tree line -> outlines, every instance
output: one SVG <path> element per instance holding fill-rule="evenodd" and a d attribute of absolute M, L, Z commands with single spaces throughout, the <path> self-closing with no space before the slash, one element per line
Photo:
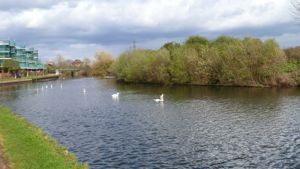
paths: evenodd
<path fill-rule="evenodd" d="M 281 49 L 276 41 L 271 39 L 263 40 L 257 38 L 247 37 L 243 39 L 225 36 L 221 36 L 213 40 L 208 40 L 207 38 L 199 36 L 192 36 L 182 43 L 170 42 L 165 44 L 160 48 L 156 50 L 142 49 L 137 49 L 124 52 L 118 58 L 114 58 L 109 53 L 101 52 L 96 54 L 95 59 L 90 65 L 89 75 L 102 77 L 109 76 L 115 76 L 119 81 L 137 83 L 152 83 L 169 85 L 174 84 L 216 85 L 231 86 L 294 86 L 300 84 L 300 48 Z"/>
<path fill-rule="evenodd" d="M 73 69 L 77 70 L 75 76 L 78 77 L 87 77 L 91 76 L 102 77 L 113 74 L 110 70 L 110 68 L 111 64 L 115 61 L 112 56 L 111 54 L 104 52 L 99 52 L 95 54 L 95 56 L 94 60 L 92 60 L 87 57 L 82 59 L 68 59 L 61 55 L 57 55 L 53 60 L 48 61 L 47 66 L 46 72 L 49 73 L 56 73 L 56 70 Z M 61 74 L 66 77 L 71 77 L 71 71 L 62 71 Z"/>
<path fill-rule="evenodd" d="M 104 75 L 111 74 L 115 75 L 119 81 L 138 83 L 178 84 L 214 85 L 243 86 L 293 86 L 299 84 L 298 67 L 298 58 L 293 55 L 293 59 L 288 57 L 285 51 L 280 48 L 277 42 L 271 39 L 262 41 L 260 39 L 248 37 L 242 39 L 224 36 L 221 36 L 211 41 L 204 37 L 198 36 L 191 36 L 183 43 L 170 42 L 165 44 L 158 50 L 138 49 L 125 52 L 120 55 L 116 60 L 112 59 L 101 67 Z"/>

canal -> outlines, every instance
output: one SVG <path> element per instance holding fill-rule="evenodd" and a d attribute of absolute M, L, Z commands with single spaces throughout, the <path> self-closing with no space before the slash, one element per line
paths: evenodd
<path fill-rule="evenodd" d="M 106 80 L 89 78 L 37 83 L 0 87 L 0 103 L 8 106 L 55 138 L 60 143 L 68 147 L 70 151 L 76 154 L 81 162 L 87 162 L 92 169 L 101 168 L 241 168 L 300 168 L 300 88 L 281 89 L 269 88 L 253 88 L 182 86 L 165 87 L 157 85 L 119 84 L 112 80 Z M 157 103 L 152 100 L 164 93 L 164 103 Z M 120 92 L 119 99 L 112 99 L 111 95 Z"/>

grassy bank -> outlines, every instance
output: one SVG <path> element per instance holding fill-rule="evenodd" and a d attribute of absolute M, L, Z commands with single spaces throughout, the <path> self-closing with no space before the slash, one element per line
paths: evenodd
<path fill-rule="evenodd" d="M 75 156 L 67 151 L 67 149 L 57 144 L 55 140 L 46 135 L 42 130 L 34 126 L 27 121 L 23 118 L 17 115 L 7 108 L 0 106 L 0 144 L 4 152 L 6 158 L 9 162 L 11 168 L 14 169 L 76 169 L 84 169 L 89 167 L 87 165 L 79 164 Z"/>
<path fill-rule="evenodd" d="M 28 82 L 37 80 L 41 79 L 54 78 L 59 76 L 57 75 L 44 75 L 40 76 L 33 76 L 18 78 L 17 79 L 13 78 L 6 78 L 0 79 L 0 84 L 18 83 L 18 82 L 22 83 L 20 82 Z"/>
<path fill-rule="evenodd" d="M 15 81 L 24 81 L 29 80 L 30 82 L 31 78 L 29 77 L 24 77 L 20 78 L 16 78 L 18 79 L 14 78 L 4 78 L 0 79 L 0 83 L 17 82 Z"/>

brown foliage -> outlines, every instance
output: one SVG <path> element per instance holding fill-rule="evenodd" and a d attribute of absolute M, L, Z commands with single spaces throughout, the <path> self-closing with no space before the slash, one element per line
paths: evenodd
<path fill-rule="evenodd" d="M 92 66 L 92 75 L 97 76 L 103 77 L 111 74 L 110 68 L 114 61 L 114 60 L 111 54 L 104 52 L 99 52 L 101 53 L 97 53 L 95 57 L 96 59 Z"/>

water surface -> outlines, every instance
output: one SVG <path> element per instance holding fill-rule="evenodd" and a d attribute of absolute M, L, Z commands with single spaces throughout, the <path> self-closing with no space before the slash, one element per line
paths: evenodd
<path fill-rule="evenodd" d="M 217 87 L 183 86 L 164 87 L 156 85 L 138 85 L 118 84 L 111 80 L 103 80 L 89 78 L 28 84 L 5 87 L 0 87 L 0 102 L 10 107 L 36 125 L 42 128 L 77 155 L 80 161 L 89 163 L 92 169 L 101 168 L 300 168 L 300 89 L 296 88 L 286 89 L 272 89 Z M 163 104 L 154 102 L 153 98 L 158 98 L 162 92 L 166 96 Z M 120 92 L 119 100 L 113 100 L 111 94 Z M 82 90 L 86 88 L 86 94 Z"/>

